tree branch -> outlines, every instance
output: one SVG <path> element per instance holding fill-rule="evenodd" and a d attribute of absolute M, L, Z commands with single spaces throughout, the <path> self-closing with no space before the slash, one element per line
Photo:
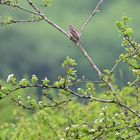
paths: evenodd
<path fill-rule="evenodd" d="M 117 67 L 122 61 L 123 60 L 118 60 L 118 62 L 116 62 L 112 69 L 110 71 L 111 74 L 114 72 Z"/>
<path fill-rule="evenodd" d="M 41 12 L 35 5 L 31 0 L 27 0 L 27 1 L 32 8 L 38 13 L 41 14 Z"/>
<path fill-rule="evenodd" d="M 87 19 L 81 28 L 80 35 L 81 35 L 85 28 L 89 23 L 93 17 L 97 12 L 98 11 L 100 6 L 103 1 L 104 0 L 100 0 L 91 14 Z"/>
<path fill-rule="evenodd" d="M 5 94 L 7 95 L 0 99 L 6 98 L 7 96 L 12 94 L 12 92 L 22 89 L 27 88 L 35 88 L 35 87 L 39 88 L 37 87 L 41 88 L 45 88 L 49 89 L 50 88 L 57 89 L 61 89 L 72 94 L 73 95 L 77 97 L 85 99 L 89 99 L 91 101 L 96 101 L 106 103 L 110 103 L 115 104 L 126 109 L 133 114 L 139 118 L 140 118 L 140 114 L 139 114 L 135 111 L 129 107 L 123 104 L 118 101 L 118 102 L 114 100 L 110 100 L 102 99 L 94 97 L 93 96 L 92 94 L 90 95 L 91 94 L 87 95 L 83 95 L 71 90 L 71 89 L 63 87 L 59 87 L 51 85 L 46 86 L 37 84 L 38 85 L 31 85 L 23 87 L 18 87 L 12 90 L 11 90 L 7 93 Z"/>
<path fill-rule="evenodd" d="M 1 2 L 0 5 L 4 5 L 14 8 L 12 7 L 17 8 L 23 11 L 30 13 L 30 14 L 39 15 L 38 13 L 30 10 L 19 5 L 18 3 L 14 4 L 14 5 L 9 2 Z"/>
<path fill-rule="evenodd" d="M 39 19 L 32 19 L 18 20 L 12 19 L 9 21 L 8 22 L 4 21 L 0 21 L 0 25 L 14 24 L 17 23 L 29 23 L 38 22 L 44 19 L 40 18 L 37 18 Z"/>

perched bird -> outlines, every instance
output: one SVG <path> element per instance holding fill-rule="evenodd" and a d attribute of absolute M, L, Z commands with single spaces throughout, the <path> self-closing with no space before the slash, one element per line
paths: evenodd
<path fill-rule="evenodd" d="M 80 41 L 80 35 L 78 31 L 77 32 L 76 28 L 71 25 L 70 25 L 68 29 L 68 32 L 72 40 L 77 43 Z"/>

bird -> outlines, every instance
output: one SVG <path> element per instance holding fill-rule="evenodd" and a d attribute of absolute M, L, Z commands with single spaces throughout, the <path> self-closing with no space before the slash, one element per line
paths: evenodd
<path fill-rule="evenodd" d="M 70 34 L 70 39 L 71 39 L 76 43 L 78 43 L 80 40 L 80 34 L 74 26 L 70 25 L 69 24 L 68 31 L 69 36 Z"/>

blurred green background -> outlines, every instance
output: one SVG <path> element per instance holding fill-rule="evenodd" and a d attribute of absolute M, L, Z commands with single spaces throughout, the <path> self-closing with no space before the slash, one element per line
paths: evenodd
<path fill-rule="evenodd" d="M 30 75 L 35 74 L 40 77 L 40 79 L 46 76 L 53 82 L 62 71 L 60 66 L 61 64 L 67 56 L 74 58 L 78 64 L 77 68 L 79 72 L 79 77 L 84 75 L 91 80 L 95 80 L 97 75 L 92 70 L 90 66 L 87 62 L 84 57 L 80 52 L 65 36 L 54 29 L 48 24 L 45 22 L 37 22 L 39 23 L 21 24 L 16 24 L 4 26 L 0 27 L 0 79 L 6 79 L 8 74 L 14 73 L 17 77 L 21 78 L 25 75 Z M 119 53 L 122 51 L 121 42 L 122 38 L 119 37 L 115 23 L 124 13 L 129 16 L 132 17 L 132 21 L 131 25 L 135 32 L 134 37 L 139 41 L 140 32 L 138 31 L 140 23 L 139 15 L 140 7 L 140 0 L 105 0 L 100 8 L 100 12 L 95 15 L 93 19 L 85 30 L 82 36 L 82 42 L 87 51 L 101 70 L 105 68 L 111 69 L 115 63 L 115 60 L 119 57 Z M 95 7 L 98 1 L 99 0 L 85 0 L 87 1 L 79 0 L 70 0 L 72 1 L 64 0 L 53 0 L 51 6 L 46 8 L 45 12 L 48 17 L 59 25 L 66 30 L 67 30 L 68 25 L 72 24 L 79 30 L 87 17 Z M 15 9 L 11 9 L 4 6 L 0 6 L 0 13 L 1 19 L 5 19 L 7 16 L 14 17 L 17 19 L 25 19 L 29 17 L 26 13 Z M 120 86 L 124 84 L 132 78 L 125 69 L 126 65 L 121 65 L 121 67 L 116 70 L 115 73 L 118 82 Z"/>
<path fill-rule="evenodd" d="M 56 79 L 59 74 L 63 72 L 61 69 L 61 64 L 67 56 L 71 57 L 76 60 L 78 64 L 77 68 L 79 72 L 79 77 L 82 77 L 82 75 L 91 80 L 96 80 L 97 76 L 95 72 L 94 73 L 87 61 L 81 53 L 65 36 L 54 29 L 48 24 L 45 22 L 37 22 L 39 23 L 21 24 L 16 24 L 4 26 L 0 26 L 0 78 L 5 80 L 9 74 L 13 73 L 20 79 L 24 76 L 29 76 L 29 77 L 33 74 L 35 74 L 41 79 L 47 76 L 52 82 Z M 115 22 L 120 19 L 124 12 L 128 16 L 132 17 L 132 21 L 131 25 L 135 32 L 134 37 L 138 42 L 140 34 L 139 29 L 140 21 L 139 17 L 140 5 L 140 0 L 105 0 L 103 4 L 101 5 L 99 14 L 97 13 L 84 32 L 81 39 L 84 46 L 89 54 L 101 70 L 106 68 L 111 69 L 114 65 L 116 60 L 123 49 L 121 46 L 121 42 L 122 38 L 118 34 L 117 27 L 115 26 Z M 98 1 L 99 0 L 68 0 L 52 0 L 51 6 L 46 8 L 45 12 L 48 17 L 62 27 L 63 29 L 67 30 L 67 27 L 71 24 L 75 26 L 79 30 L 85 21 L 85 20 L 95 7 Z M 9 99 L 7 98 L 0 102 L 0 121 L 15 121 L 14 111 L 18 108 L 15 104 L 11 103 Z M 28 15 L 24 12 L 15 9 L 11 9 L 8 7 L 0 6 L 0 20 L 6 19 L 8 16 L 13 17 L 16 19 L 26 19 L 32 16 Z M 115 76 L 120 87 L 126 84 L 126 82 L 132 79 L 132 76 L 128 73 L 126 65 L 122 64 L 115 72 Z M 27 96 L 29 94 L 21 94 L 24 93 L 34 93 L 37 91 L 19 91 L 17 95 L 19 94 Z M 27 5 L 25 1 L 20 1 L 21 4 Z M 37 1 L 41 3 L 43 0 Z"/>

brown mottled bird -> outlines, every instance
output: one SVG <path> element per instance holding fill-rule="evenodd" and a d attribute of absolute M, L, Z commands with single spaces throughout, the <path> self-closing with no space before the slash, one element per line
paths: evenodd
<path fill-rule="evenodd" d="M 68 29 L 68 32 L 72 40 L 77 43 L 80 41 L 80 35 L 78 31 L 77 32 L 76 28 L 71 25 L 70 25 Z"/>

